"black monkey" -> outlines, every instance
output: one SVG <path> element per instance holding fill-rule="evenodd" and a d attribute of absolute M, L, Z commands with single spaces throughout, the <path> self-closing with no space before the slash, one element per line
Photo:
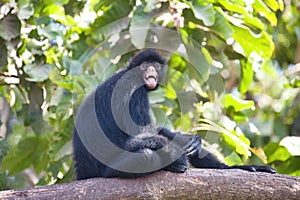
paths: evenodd
<path fill-rule="evenodd" d="M 126 68 L 114 75 L 96 88 L 93 94 L 87 97 L 79 109 L 74 129 L 73 140 L 74 156 L 77 180 L 85 179 L 95 177 L 116 177 L 131 178 L 143 176 L 161 170 L 165 170 L 175 172 L 184 172 L 190 164 L 198 168 L 210 168 L 223 169 L 238 168 L 250 171 L 260 171 L 264 172 L 275 173 L 275 170 L 267 166 L 257 166 L 253 165 L 239 166 L 228 166 L 220 161 L 210 153 L 201 148 L 201 138 L 197 135 L 189 135 L 171 131 L 163 127 L 155 127 L 152 123 L 149 111 L 149 107 L 148 92 L 156 89 L 160 84 L 165 72 L 165 61 L 154 49 L 147 49 L 134 57 Z"/>

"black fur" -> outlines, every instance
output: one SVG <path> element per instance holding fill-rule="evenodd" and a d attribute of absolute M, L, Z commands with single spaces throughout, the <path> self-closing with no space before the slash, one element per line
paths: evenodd
<path fill-rule="evenodd" d="M 166 170 L 174 172 L 184 172 L 188 167 L 189 163 L 196 167 L 203 168 L 217 168 L 221 169 L 234 168 L 239 168 L 251 171 L 258 171 L 275 172 L 272 168 L 261 166 L 236 166 L 230 167 L 222 163 L 211 154 L 204 150 L 201 150 L 201 138 L 197 135 L 188 135 L 172 132 L 164 127 L 156 129 L 152 123 L 149 111 L 149 107 L 148 93 L 150 90 L 143 84 L 142 73 L 138 66 L 145 62 L 158 62 L 163 66 L 166 62 L 154 49 L 149 49 L 140 53 L 132 59 L 128 67 L 119 72 L 103 83 L 98 86 L 94 93 L 87 98 L 83 103 L 78 113 L 73 138 L 74 156 L 77 180 L 95 177 L 118 177 L 131 178 L 143 176 L 161 170 Z M 91 153 L 96 151 L 98 155 L 105 157 L 105 163 L 96 159 L 93 153 Z M 91 149 L 87 146 L 83 144 L 93 142 L 98 143 Z M 164 75 L 164 68 L 159 73 L 159 83 Z M 114 150 L 114 145 L 123 151 L 118 152 Z M 133 171 L 127 171 L 117 170 L 125 168 Z M 95 128 L 95 123 L 100 125 Z M 130 109 L 126 113 L 126 107 Z M 145 166 L 145 171 L 141 170 Z M 137 169 L 136 173 L 133 169 Z"/>

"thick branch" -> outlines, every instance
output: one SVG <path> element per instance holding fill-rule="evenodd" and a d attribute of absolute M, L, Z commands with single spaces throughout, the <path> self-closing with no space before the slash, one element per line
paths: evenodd
<path fill-rule="evenodd" d="M 300 178 L 285 175 L 262 173 L 256 173 L 239 170 L 223 170 L 201 169 L 189 169 L 186 173 L 180 174 L 176 174 L 169 172 L 159 172 L 146 177 L 135 179 L 124 179 L 112 178 L 108 179 L 102 178 L 97 178 L 69 183 L 38 187 L 19 190 L 0 191 L 0 199 L 65 199 L 63 200 L 72 199 L 134 199 L 223 199 L 221 200 L 231 199 L 300 199 Z"/>

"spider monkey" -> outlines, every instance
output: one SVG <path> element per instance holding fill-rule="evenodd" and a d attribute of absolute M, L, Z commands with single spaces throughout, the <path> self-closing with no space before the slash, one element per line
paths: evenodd
<path fill-rule="evenodd" d="M 75 124 L 73 136 L 73 140 L 74 156 L 77 180 L 98 177 L 111 177 L 132 178 L 144 176 L 161 170 L 165 170 L 178 173 L 182 173 L 191 165 L 197 168 L 203 168 L 226 169 L 237 168 L 255 172 L 255 171 L 275 173 L 275 170 L 267 166 L 246 165 L 244 166 L 229 166 L 221 162 L 212 154 L 201 148 L 201 139 L 199 135 L 194 135 L 182 134 L 179 132 L 173 132 L 164 127 L 155 127 L 151 119 L 149 111 L 150 107 L 148 97 L 148 93 L 154 90 L 160 85 L 165 73 L 165 59 L 153 49 L 147 49 L 134 56 L 126 68 L 120 71 L 98 86 L 94 92 L 85 99 L 79 110 Z"/>

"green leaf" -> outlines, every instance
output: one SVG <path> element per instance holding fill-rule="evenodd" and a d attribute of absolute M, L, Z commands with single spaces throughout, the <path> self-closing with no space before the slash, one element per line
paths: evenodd
<path fill-rule="evenodd" d="M 280 142 L 280 145 L 285 147 L 289 152 L 291 155 L 296 156 L 300 156 L 300 137 L 296 137 L 295 136 L 291 137 L 287 137 L 283 138 Z"/>
<path fill-rule="evenodd" d="M 225 160 L 227 164 L 231 166 L 232 165 L 242 165 L 243 163 L 240 157 L 237 153 L 233 152 L 228 156 L 226 156 L 224 160 Z"/>
<path fill-rule="evenodd" d="M 258 34 L 255 34 L 248 29 L 249 28 L 243 27 L 233 26 L 234 30 L 233 36 L 236 41 L 241 45 L 247 57 L 250 57 L 252 51 L 255 51 L 257 55 L 259 55 L 263 58 L 268 59 L 271 57 L 274 50 L 274 44 L 271 38 L 271 36 L 264 31 Z M 254 42 L 248 42 L 250 41 L 256 41 Z"/>
<path fill-rule="evenodd" d="M 52 4 L 47 6 L 43 9 L 42 14 L 47 15 L 65 16 L 64 9 L 64 7 L 60 5 L 56 4 Z"/>
<path fill-rule="evenodd" d="M 49 105 L 50 106 L 58 106 L 58 105 L 61 101 L 64 96 L 64 89 L 60 87 L 59 87 L 52 93 L 51 98 Z"/>
<path fill-rule="evenodd" d="M 149 24 L 153 17 L 154 17 L 153 13 L 148 13 L 144 12 L 144 7 L 142 6 L 138 6 L 134 12 L 133 15 L 132 19 L 131 19 L 129 32 L 131 36 L 131 41 L 134 45 L 136 47 L 139 49 L 145 47 L 145 44 L 147 36 Z"/>
<path fill-rule="evenodd" d="M 44 81 L 48 79 L 51 72 L 51 65 L 47 64 L 42 64 L 38 65 L 27 65 L 24 69 L 25 73 L 29 75 L 31 77 L 26 79 L 33 82 L 40 82 Z"/>
<path fill-rule="evenodd" d="M 274 142 L 270 142 L 264 147 L 265 155 L 266 153 L 268 163 L 271 163 L 275 161 L 285 161 L 291 157 L 290 153 L 289 152 L 284 146 L 280 146 L 279 144 Z"/>
<path fill-rule="evenodd" d="M 183 131 L 187 132 L 190 131 L 191 125 L 192 127 L 191 121 L 191 117 L 190 119 L 189 113 L 185 113 L 187 114 L 182 115 L 180 119 L 180 127 Z"/>
<path fill-rule="evenodd" d="M 74 85 L 77 83 L 72 80 L 52 80 L 52 77 L 51 79 L 52 81 L 60 87 L 61 87 L 70 91 L 73 91 L 74 87 Z"/>
<path fill-rule="evenodd" d="M 41 16 L 36 18 L 35 17 L 35 21 L 36 25 L 39 25 L 38 27 L 40 27 L 40 25 L 46 24 L 49 24 L 50 23 L 52 19 L 48 16 Z"/>
<path fill-rule="evenodd" d="M 195 92 L 189 91 L 182 91 L 182 90 L 177 92 L 177 97 L 179 104 L 180 108 L 180 112 L 183 114 L 184 114 L 195 109 L 194 104 L 198 103 L 198 99 Z"/>
<path fill-rule="evenodd" d="M 300 162 L 300 157 L 298 156 L 294 156 L 296 157 L 291 157 L 287 160 L 285 162 L 281 162 L 276 165 L 276 169 L 279 174 L 289 174 L 291 176 L 300 176 L 300 170 L 299 166 Z"/>
<path fill-rule="evenodd" d="M 240 26 L 240 24 L 244 24 L 252 28 L 260 30 L 264 30 L 266 28 L 259 18 L 253 17 L 253 15 L 249 14 L 249 13 L 246 9 L 246 5 L 242 4 L 238 4 L 235 2 L 234 4 L 227 1 L 221 1 L 218 3 L 221 3 L 225 8 L 225 10 L 229 10 L 235 13 L 235 12 L 239 14 L 239 15 L 229 15 L 228 12 L 225 12 L 220 9 L 217 10 L 221 13 L 226 17 L 227 21 L 237 26 Z M 249 5 L 247 6 L 252 6 L 252 5 L 249 1 Z M 240 16 L 241 14 L 243 20 L 239 19 L 241 18 Z"/>
<path fill-rule="evenodd" d="M 30 124 L 33 130 L 36 134 L 40 134 L 43 133 L 44 124 L 43 123 L 43 116 L 41 107 L 43 103 L 44 100 L 43 95 L 43 89 L 36 84 L 32 84 L 30 87 L 29 95 L 29 99 L 30 103 L 28 109 L 28 114 L 30 122 Z"/>
<path fill-rule="evenodd" d="M 13 14 L 8 14 L 8 15 L 1 19 L 0 22 L 0 38 L 1 36 L 4 40 L 8 40 L 9 41 L 19 36 L 20 34 L 21 27 L 21 23 L 17 16 Z"/>
<path fill-rule="evenodd" d="M 26 128 L 23 124 L 19 123 L 21 124 L 15 124 L 13 128 L 13 134 L 9 135 L 8 139 L 7 137 L 8 143 L 12 146 L 16 146 L 20 141 L 21 140 L 29 135 L 33 135 L 35 134 L 31 131 L 28 131 L 27 126 Z"/>
<path fill-rule="evenodd" d="M 246 93 L 253 79 L 253 75 L 252 62 L 249 61 L 249 59 L 245 59 L 241 60 L 241 68 L 242 66 L 241 75 L 241 80 L 239 86 L 239 90 L 241 94 L 242 94 Z"/>
<path fill-rule="evenodd" d="M 195 48 L 190 45 L 185 45 L 187 51 L 186 52 L 188 57 L 188 61 L 190 62 L 197 73 L 197 74 L 199 77 L 197 81 L 201 84 L 205 82 L 209 77 L 209 72 L 211 65 L 211 60 L 210 54 L 204 53 L 202 52 L 207 52 L 206 49 L 199 47 Z"/>
<path fill-rule="evenodd" d="M 109 6 L 114 2 L 119 0 L 92 0 L 91 3 L 91 7 L 96 11 L 97 11 L 102 8 L 103 10 L 103 7 L 108 6 Z"/>
<path fill-rule="evenodd" d="M 67 155 L 71 155 L 72 153 L 72 140 L 71 140 L 67 142 L 66 142 L 63 147 L 58 150 L 56 154 L 54 159 L 55 161 L 59 161 L 62 158 Z"/>
<path fill-rule="evenodd" d="M 7 153 L 8 149 L 9 151 L 10 146 L 7 141 L 7 139 L 4 139 L 0 138 L 0 164 L 3 158 Z"/>
<path fill-rule="evenodd" d="M 275 13 L 270 10 L 264 3 L 262 0 L 255 0 L 253 4 L 252 5 L 255 11 L 259 13 L 261 16 L 266 18 L 271 24 L 271 25 L 276 26 L 277 24 L 277 19 Z"/>
<path fill-rule="evenodd" d="M 221 74 L 216 74 L 214 75 L 210 75 L 208 81 L 209 91 L 212 92 L 216 92 L 220 95 L 221 94 L 225 91 L 225 87 L 223 78 L 219 75 Z"/>
<path fill-rule="evenodd" d="M 168 82 L 167 86 L 165 87 L 164 88 L 166 92 L 166 97 L 169 99 L 175 99 L 177 98 L 176 91 L 172 85 L 172 84 Z"/>
<path fill-rule="evenodd" d="M 170 69 L 169 70 L 174 68 L 175 69 L 181 72 L 181 73 L 186 69 L 187 65 L 186 61 L 179 55 L 180 54 L 175 53 L 173 54 L 172 55 L 170 59 L 169 58 L 168 64 L 170 67 Z"/>
<path fill-rule="evenodd" d="M 149 27 L 149 29 L 146 42 L 145 43 L 145 48 L 153 48 L 162 49 L 166 51 L 173 52 L 177 50 L 179 46 L 182 42 L 181 39 L 181 35 L 176 31 L 170 29 L 155 27 Z"/>
<path fill-rule="evenodd" d="M 167 111 L 159 107 L 152 107 L 151 110 L 153 114 L 154 123 L 158 126 L 162 126 L 166 127 L 173 128 L 173 124 L 172 123 L 168 118 L 166 112 Z"/>
<path fill-rule="evenodd" d="M 48 159 L 47 151 L 48 147 L 48 142 L 45 138 L 39 137 L 28 137 L 23 139 L 19 142 L 17 146 L 13 147 L 12 147 L 3 160 L 1 171 L 3 172 L 7 170 L 8 170 L 10 175 L 14 175 L 15 173 L 20 172 L 25 169 L 29 167 L 30 167 L 32 163 L 37 173 L 39 173 L 46 168 L 47 163 Z"/>
<path fill-rule="evenodd" d="M 73 17 L 79 13 L 83 10 L 87 2 L 87 1 L 68 0 L 66 0 L 67 2 L 68 3 L 64 4 L 64 7 L 66 15 L 69 15 Z M 95 1 L 93 0 L 88 2 L 91 3 L 90 8 L 93 8 L 94 6 L 93 2 Z M 99 0 L 95 0 L 97 1 Z M 102 2 L 101 0 L 100 2 Z M 95 9 L 94 11 L 96 11 Z"/>
<path fill-rule="evenodd" d="M 259 31 L 263 31 L 265 28 L 265 26 L 263 22 L 258 18 L 253 17 L 249 15 L 245 15 L 244 19 L 244 23 L 253 30 L 259 32 Z"/>
<path fill-rule="evenodd" d="M 220 126 L 212 121 L 207 119 L 200 119 L 200 123 L 199 127 L 194 128 L 194 130 L 203 131 L 211 131 L 219 133 L 222 133 L 222 136 L 227 145 L 232 149 L 233 149 L 238 153 L 246 157 L 248 157 L 251 155 L 250 146 L 250 142 L 247 138 L 246 140 L 245 137 L 242 133 L 242 135 L 240 138 L 234 131 L 232 132 L 228 131 L 228 130 L 221 126 Z"/>
<path fill-rule="evenodd" d="M 106 37 L 114 33 L 120 32 L 122 30 L 128 26 L 129 20 L 128 16 L 132 9 L 132 4 L 131 6 L 128 0 L 116 0 L 111 4 L 109 8 L 107 8 L 101 16 L 97 18 L 91 27 L 93 30 L 93 32 L 97 37 L 99 33 L 100 34 L 104 35 Z"/>
<path fill-rule="evenodd" d="M 158 90 L 153 91 L 150 93 L 149 94 L 149 101 L 151 105 L 153 104 L 160 103 L 164 101 L 165 101 L 166 95 L 166 93 L 164 89 L 160 88 L 156 89 Z"/>
<path fill-rule="evenodd" d="M 7 58 L 7 48 L 5 42 L 1 37 L 0 39 L 0 47 L 1 45 L 0 52 L 0 72 L 4 69 L 5 69 L 8 63 Z"/>
<path fill-rule="evenodd" d="M 196 18 L 202 20 L 204 24 L 204 25 L 208 26 L 212 26 L 215 22 L 215 11 L 212 4 L 206 3 L 205 1 L 199 0 L 193 0 L 192 3 L 192 9 Z"/>
<path fill-rule="evenodd" d="M 18 17 L 19 19 L 24 20 L 29 19 L 34 13 L 34 8 L 33 4 L 29 3 L 28 3 L 21 5 L 19 4 L 19 0 L 18 3 L 18 9 L 19 7 Z"/>
<path fill-rule="evenodd" d="M 254 102 L 251 100 L 242 100 L 230 94 L 226 94 L 222 100 L 223 103 L 226 108 L 232 107 L 236 110 L 234 111 L 240 111 L 248 109 L 254 109 Z"/>
<path fill-rule="evenodd" d="M 280 9 L 280 2 L 279 2 L 275 0 L 264 0 L 263 2 L 274 11 L 278 11 L 276 10 Z"/>
<path fill-rule="evenodd" d="M 184 85 L 185 79 L 184 81 L 183 74 L 181 72 L 176 70 L 172 68 L 171 68 L 169 69 L 168 70 L 168 83 L 173 86 L 171 87 L 173 88 L 177 91 L 182 90 L 182 89 Z"/>
<path fill-rule="evenodd" d="M 68 93 L 64 95 L 64 96 L 61 100 L 59 104 L 56 108 L 56 113 L 57 115 L 61 115 L 64 118 L 66 118 L 70 115 L 66 114 L 68 113 L 71 108 L 72 110 L 73 105 L 72 104 L 72 99 L 73 97 L 71 93 L 69 93 L 65 92 Z"/>
<path fill-rule="evenodd" d="M 231 37 L 232 37 L 233 31 L 231 24 L 228 21 L 220 12 L 216 12 L 215 15 L 215 19 L 216 17 L 215 23 L 210 27 L 208 27 L 212 30 L 213 30 L 221 37 L 225 40 Z"/>
<path fill-rule="evenodd" d="M 247 13 L 245 6 L 240 4 L 234 3 L 231 2 L 233 1 L 224 0 L 219 1 L 217 2 L 220 3 L 221 6 L 225 8 L 225 10 L 226 10 L 237 13 L 241 14 L 246 15 Z"/>
<path fill-rule="evenodd" d="M 148 0 L 144 10 L 146 12 L 150 12 L 155 9 L 156 3 L 159 1 L 157 0 Z"/>
<path fill-rule="evenodd" d="M 61 30 L 57 27 L 61 25 L 57 23 L 49 23 L 48 25 L 44 26 L 38 26 L 37 28 L 38 34 L 46 37 L 50 39 L 51 40 L 57 39 L 55 38 L 58 36 L 63 36 L 63 30 Z"/>
<path fill-rule="evenodd" d="M 231 133 L 229 134 L 222 134 L 222 136 L 224 140 L 229 147 L 237 152 L 237 153 L 246 157 L 249 157 L 251 154 L 250 150 L 250 146 L 242 141 L 241 139 L 235 136 Z"/>

